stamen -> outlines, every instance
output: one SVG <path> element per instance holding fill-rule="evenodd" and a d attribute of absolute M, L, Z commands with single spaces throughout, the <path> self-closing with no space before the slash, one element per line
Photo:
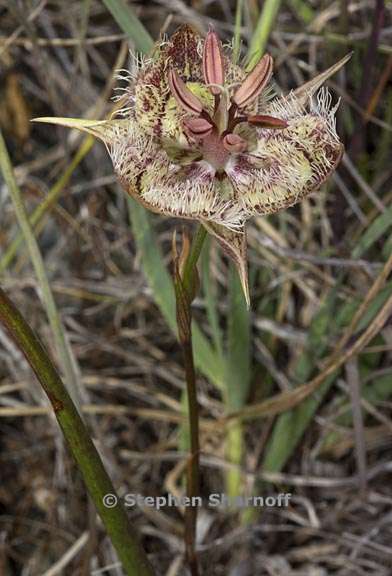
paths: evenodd
<path fill-rule="evenodd" d="M 203 118 L 194 118 L 190 119 L 184 119 L 184 126 L 189 133 L 196 138 L 203 138 L 209 135 L 213 129 L 213 125 L 207 120 Z"/>
<path fill-rule="evenodd" d="M 247 122 L 253 125 L 265 128 L 276 129 L 282 129 L 288 127 L 288 122 L 285 120 L 271 116 L 267 115 L 251 115 L 246 118 Z"/>
<path fill-rule="evenodd" d="M 222 53 L 222 47 L 221 42 L 217 34 L 213 31 L 209 31 L 205 40 L 203 56 L 203 71 L 205 82 L 208 86 L 212 94 L 216 95 L 220 93 L 220 88 L 218 87 L 224 85 L 224 67 Z"/>
<path fill-rule="evenodd" d="M 188 89 L 183 81 L 174 69 L 169 70 L 168 79 L 170 89 L 174 97 L 180 106 L 182 106 L 185 111 L 197 114 L 201 114 L 203 110 L 202 104 L 196 96 Z"/>
<path fill-rule="evenodd" d="M 223 139 L 223 146 L 227 151 L 236 153 L 243 152 L 247 149 L 248 143 L 242 138 L 236 134 L 231 133 L 226 135 Z"/>
<path fill-rule="evenodd" d="M 236 92 L 233 97 L 233 101 L 237 106 L 242 108 L 254 100 L 260 93 L 269 81 L 272 74 L 273 64 L 273 58 L 267 54 L 263 56 L 263 57 L 249 74 Z"/>

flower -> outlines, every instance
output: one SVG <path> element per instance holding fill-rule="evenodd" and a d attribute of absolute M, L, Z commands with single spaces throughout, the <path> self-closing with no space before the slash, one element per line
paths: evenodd
<path fill-rule="evenodd" d="M 125 191 L 153 212 L 200 221 L 217 240 L 237 266 L 246 298 L 249 304 L 245 224 L 251 216 L 272 213 L 289 207 L 320 187 L 336 167 L 342 155 L 343 147 L 336 132 L 335 119 L 336 106 L 331 109 L 331 96 L 325 87 L 315 94 L 325 80 L 348 61 L 350 54 L 311 81 L 284 96 L 274 97 L 270 86 L 274 59 L 266 53 L 248 74 L 230 59 L 230 47 L 223 47 L 216 33 L 211 30 L 204 39 L 188 25 L 179 28 L 170 39 L 158 42 L 147 60 L 138 59 L 136 74 L 126 74 L 125 104 L 116 118 L 100 121 L 65 118 L 40 118 L 35 120 L 77 128 L 92 134 L 104 142 L 111 157 L 115 172 Z"/>

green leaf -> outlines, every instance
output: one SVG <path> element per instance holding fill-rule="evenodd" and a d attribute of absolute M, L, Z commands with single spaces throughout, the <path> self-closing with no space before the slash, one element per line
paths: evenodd
<path fill-rule="evenodd" d="M 315 393 L 304 401 L 295 409 L 280 415 L 274 427 L 272 436 L 268 443 L 262 466 L 262 471 L 276 472 L 281 470 L 285 465 L 297 446 L 325 395 L 330 388 L 335 379 L 335 375 L 330 375 Z"/>
<path fill-rule="evenodd" d="M 347 396 L 342 396 L 336 400 L 336 410 L 339 414 L 335 421 L 337 428 L 328 433 L 322 443 L 320 448 L 321 452 L 328 451 L 339 445 L 348 433 L 339 429 L 339 427 L 343 427 L 348 428 L 352 426 L 352 406 L 350 402 L 347 402 Z M 379 376 L 361 388 L 361 397 L 373 404 L 384 401 L 388 401 L 392 396 L 392 375 Z M 364 416 L 366 420 L 367 413 L 364 410 Z M 343 413 L 342 409 L 345 407 L 346 409 Z"/>
<path fill-rule="evenodd" d="M 67 337 L 61 317 L 51 287 L 45 267 L 44 261 L 36 238 L 32 229 L 24 203 L 23 195 L 16 181 L 12 164 L 0 129 L 0 168 L 9 192 L 18 223 L 24 238 L 40 291 L 41 300 L 46 312 L 64 373 L 68 389 L 74 401 L 80 406 L 82 398 L 77 363 Z"/>
<path fill-rule="evenodd" d="M 239 277 L 234 266 L 230 264 L 229 279 L 229 296 L 228 339 L 225 382 L 226 386 L 227 398 L 230 410 L 238 410 L 242 408 L 248 396 L 251 376 L 251 358 L 250 335 L 250 316 L 243 293 Z"/>
<path fill-rule="evenodd" d="M 292 9 L 301 20 L 306 24 L 310 24 L 315 16 L 315 12 L 308 2 L 300 0 L 289 0 L 289 4 Z"/>
<path fill-rule="evenodd" d="M 233 42 L 233 52 L 232 59 L 233 63 L 237 64 L 240 55 L 241 49 L 241 29 L 243 14 L 243 8 L 244 0 L 237 0 L 236 7 Z"/>
<path fill-rule="evenodd" d="M 267 445 L 262 466 L 264 471 L 280 471 L 294 451 L 297 445 L 311 421 L 324 396 L 335 379 L 335 375 L 331 375 L 315 393 L 304 401 L 296 408 L 279 416 L 275 425 L 270 439 Z M 334 322 L 338 287 L 335 286 L 328 295 L 323 305 L 314 318 L 310 326 L 308 347 L 300 357 L 295 375 L 301 383 L 305 382 L 310 376 L 314 366 L 314 360 L 321 357 L 325 352 L 327 344 L 327 337 L 330 327 Z"/>
<path fill-rule="evenodd" d="M 251 41 L 247 57 L 247 69 L 250 70 L 254 67 L 262 56 L 264 52 L 267 41 L 275 21 L 281 2 L 280 0 L 266 0 L 263 4 L 263 8 L 256 26 L 256 28 Z"/>
<path fill-rule="evenodd" d="M 268 442 L 262 467 L 266 470 L 276 472 L 282 469 L 294 451 L 311 421 L 322 400 L 335 380 L 336 374 L 330 376 L 316 392 L 293 410 L 279 416 L 273 430 L 270 441 Z M 326 350 L 327 336 L 337 329 L 342 327 L 350 322 L 360 302 L 349 302 L 341 306 L 337 312 L 334 302 L 337 288 L 335 285 L 332 294 L 328 298 L 326 303 L 314 319 L 310 328 L 310 337 L 308 350 L 302 354 L 296 368 L 296 375 L 302 384 L 311 376 L 315 364 L 314 360 L 323 356 Z M 391 294 L 392 288 L 392 283 L 389 283 L 373 300 L 358 325 L 357 330 L 364 330 L 373 319 Z"/>
<path fill-rule="evenodd" d="M 356 246 L 352 252 L 352 258 L 360 258 L 374 243 L 378 241 L 383 234 L 385 234 L 392 224 L 392 206 L 390 206 L 381 214 L 373 222 L 359 240 Z"/>
<path fill-rule="evenodd" d="M 377 314 L 382 307 L 391 295 L 392 291 L 392 283 L 390 282 L 377 295 L 370 304 L 358 324 L 357 329 L 358 332 L 366 329 L 366 328 Z"/>
<path fill-rule="evenodd" d="M 134 13 L 130 6 L 123 0 L 103 0 L 103 2 L 114 18 L 119 26 L 123 31 L 133 42 L 136 50 L 145 53 L 151 50 L 154 43 L 152 38 L 143 25 Z"/>
<path fill-rule="evenodd" d="M 222 359 L 223 357 L 223 342 L 222 331 L 219 324 L 219 316 L 217 306 L 216 283 L 215 279 L 211 276 L 210 269 L 210 257 L 212 245 L 210 236 L 207 236 L 201 257 L 201 276 L 203 293 L 205 297 L 205 302 L 207 315 L 215 348 Z"/>
<path fill-rule="evenodd" d="M 226 408 L 230 411 L 240 410 L 246 402 L 249 392 L 251 377 L 251 349 L 250 326 L 250 314 L 243 293 L 240 280 L 234 265 L 230 264 L 229 279 L 229 295 L 228 340 L 226 362 L 225 392 Z M 226 454 L 229 462 L 240 465 L 242 461 L 243 443 L 243 428 L 240 422 L 229 423 L 227 433 Z M 226 476 L 226 488 L 229 496 L 238 496 L 240 489 L 241 475 L 238 469 L 230 469 Z"/>

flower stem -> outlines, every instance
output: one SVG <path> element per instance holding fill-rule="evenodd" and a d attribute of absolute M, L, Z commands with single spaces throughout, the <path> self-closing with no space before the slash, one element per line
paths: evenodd
<path fill-rule="evenodd" d="M 207 232 L 206 228 L 202 225 L 200 225 L 196 232 L 191 245 L 190 253 L 187 259 L 184 267 L 183 278 L 183 283 L 186 291 L 190 294 L 192 284 L 195 278 L 196 269 L 196 265 L 200 255 Z"/>
<path fill-rule="evenodd" d="M 126 512 L 121 502 L 117 497 L 113 485 L 91 438 L 66 388 L 43 346 L 19 312 L 0 287 L 0 322 L 5 328 L 23 353 L 37 377 L 52 405 L 56 417 L 73 456 L 82 475 L 89 493 L 103 522 L 121 561 L 125 572 L 129 576 L 153 576 L 153 571 L 145 553 L 138 542 L 137 536 L 130 525 Z M 114 507 L 109 507 L 109 500 L 103 500 L 109 494 L 110 503 Z"/>
<path fill-rule="evenodd" d="M 193 359 L 192 342 L 190 341 L 182 344 L 187 391 L 190 443 L 190 458 L 187 469 L 187 496 L 192 504 L 195 497 L 199 496 L 200 487 L 199 438 L 199 411 L 197 399 L 196 378 Z M 191 571 L 192 576 L 198 576 L 198 563 L 195 549 L 196 541 L 197 506 L 190 505 L 185 508 L 185 540 L 187 560 Z"/>
<path fill-rule="evenodd" d="M 197 506 L 192 505 L 195 497 L 199 496 L 200 489 L 199 484 L 200 473 L 199 452 L 199 412 L 197 398 L 196 376 L 194 362 L 192 343 L 192 313 L 191 306 L 195 291 L 197 270 L 196 266 L 207 232 L 201 224 L 193 239 L 189 254 L 186 260 L 182 274 L 180 274 L 178 258 L 175 258 L 174 282 L 176 297 L 176 303 L 178 334 L 183 355 L 187 393 L 190 443 L 190 456 L 186 474 L 187 484 L 186 491 L 191 503 L 185 509 L 185 539 L 186 557 L 192 576 L 198 576 L 199 572 L 196 550 L 196 540 Z"/>

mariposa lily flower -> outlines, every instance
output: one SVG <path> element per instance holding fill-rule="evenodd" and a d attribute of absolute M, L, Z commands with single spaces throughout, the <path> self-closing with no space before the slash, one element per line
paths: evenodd
<path fill-rule="evenodd" d="M 327 79 L 348 61 L 350 54 L 311 81 L 285 96 L 271 97 L 270 82 L 273 70 L 273 58 L 266 53 L 248 74 L 232 61 L 230 47 L 224 49 L 215 31 L 210 31 L 204 39 L 188 25 L 179 28 L 170 39 L 157 42 L 148 60 L 139 61 L 137 73 L 128 75 L 124 106 L 114 118 L 103 121 L 62 118 L 39 118 L 35 120 L 78 129 L 90 133 L 104 142 L 111 157 L 115 172 L 124 189 L 150 210 L 163 214 L 200 221 L 217 240 L 237 266 L 246 298 L 249 304 L 245 224 L 252 216 L 273 213 L 291 206 L 320 187 L 336 167 L 341 157 L 343 148 L 336 132 L 335 121 L 336 106 L 331 108 L 331 96 L 325 88 L 315 93 Z"/>

